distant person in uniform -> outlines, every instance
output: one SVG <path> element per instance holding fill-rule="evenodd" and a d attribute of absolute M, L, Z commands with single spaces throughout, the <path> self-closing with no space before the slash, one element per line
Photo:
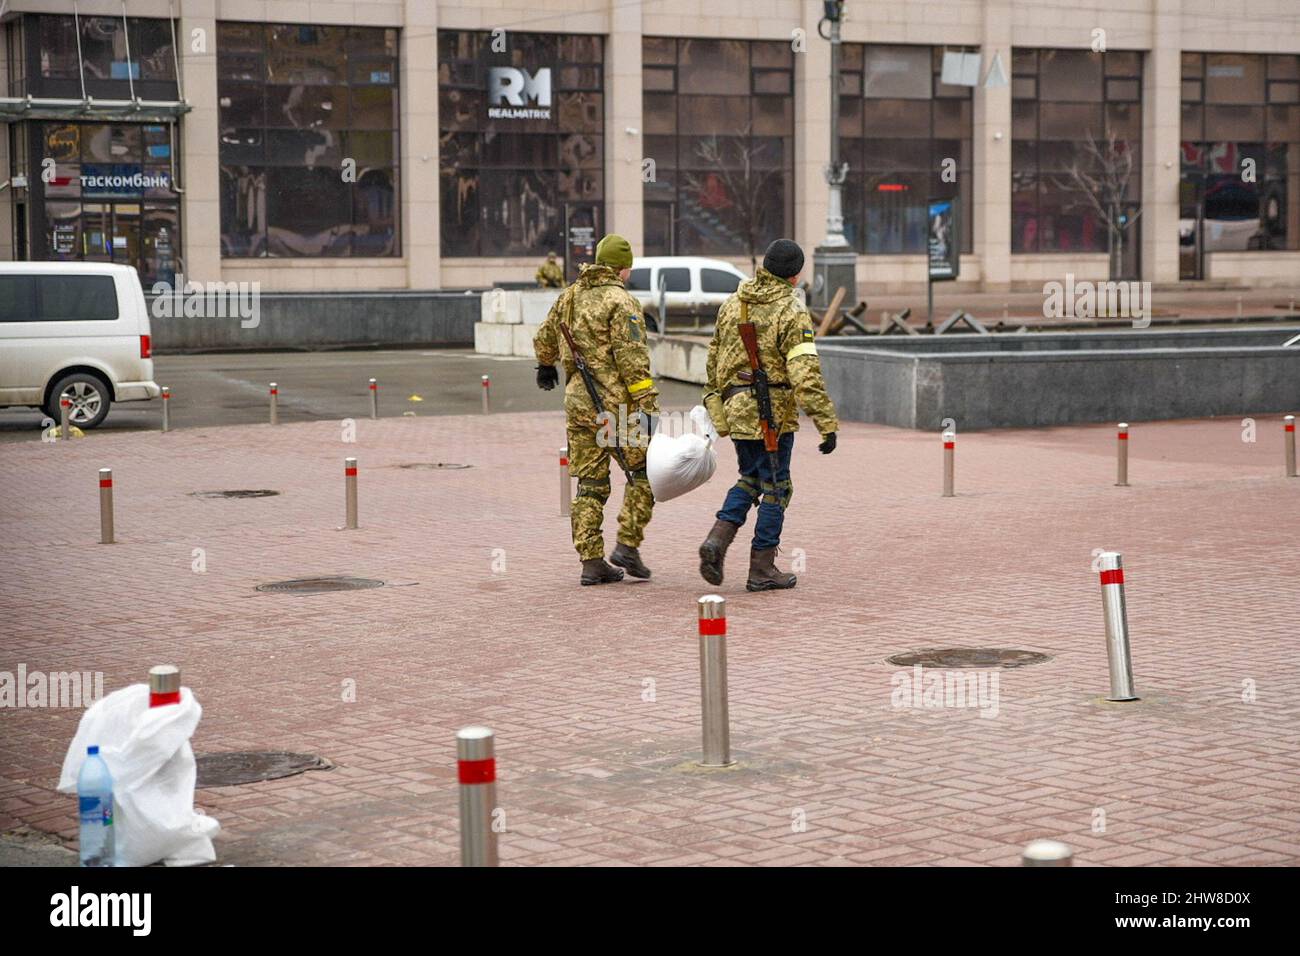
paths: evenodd
<path fill-rule="evenodd" d="M 582 564 L 581 585 L 595 585 L 621 580 L 625 572 L 636 578 L 650 578 L 651 572 L 642 561 L 638 550 L 655 504 L 646 473 L 646 441 L 616 435 L 608 442 L 608 430 L 598 420 L 598 411 L 578 370 L 565 331 L 581 353 L 591 373 L 597 396 L 615 424 L 659 413 L 658 392 L 651 377 L 649 353 L 641 307 L 625 286 L 633 259 L 629 242 L 611 233 L 597 244 L 594 264 L 583 264 L 578 279 L 563 291 L 534 338 L 538 387 L 550 391 L 558 382 L 557 361 L 563 364 L 566 375 L 564 402 L 571 473 L 578 478 L 578 491 L 571 508 L 572 540 Z M 610 457 L 621 455 L 629 473 L 618 521 L 617 543 L 606 564 L 602 527 L 604 506 L 611 493 Z"/>
<path fill-rule="evenodd" d="M 797 577 L 781 572 L 774 563 L 792 490 L 790 467 L 799 407 L 812 419 L 822 439 L 817 448 L 825 455 L 835 451 L 838 420 L 822 376 L 809 314 L 794 296 L 794 286 L 806 260 L 800 246 L 788 239 L 778 239 L 770 245 L 754 278 L 743 282 L 721 307 L 708 353 L 704 403 L 719 434 L 732 437 L 739 465 L 740 479 L 730 490 L 704 543 L 699 548 L 701 576 L 712 585 L 722 584 L 725 553 L 752 508 L 758 508 L 746 586 L 749 591 L 793 588 Z M 766 452 L 757 402 L 750 379 L 750 362 L 737 325 L 744 320 L 755 324 L 759 361 L 767 375 L 778 442 L 775 454 Z"/>
<path fill-rule="evenodd" d="M 549 252 L 546 261 L 536 270 L 535 279 L 540 288 L 564 288 L 564 271 L 557 261 L 556 252 Z"/>

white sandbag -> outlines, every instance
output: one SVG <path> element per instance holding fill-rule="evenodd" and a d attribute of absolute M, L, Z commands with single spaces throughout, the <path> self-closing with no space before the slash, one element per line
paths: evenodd
<path fill-rule="evenodd" d="M 150 709 L 148 684 L 135 684 L 106 696 L 86 710 L 64 760 L 58 791 L 76 794 L 77 778 L 89 746 L 97 744 L 113 778 L 115 840 L 118 866 L 141 866 L 163 861 L 168 865 L 191 865 L 212 862 L 217 858 L 211 839 L 221 830 L 218 821 L 193 808 L 197 765 L 189 742 L 203 711 L 189 688 L 182 688 L 180 702 Z"/>
<path fill-rule="evenodd" d="M 706 436 L 690 431 L 676 437 L 660 430 L 653 435 L 647 450 L 647 475 L 655 501 L 665 501 L 687 493 L 708 481 L 715 471 L 717 462 L 712 446 L 716 434 L 702 405 L 691 409 L 690 418 L 695 428 L 706 431 Z M 697 411 L 703 415 L 703 421 L 696 415 Z"/>

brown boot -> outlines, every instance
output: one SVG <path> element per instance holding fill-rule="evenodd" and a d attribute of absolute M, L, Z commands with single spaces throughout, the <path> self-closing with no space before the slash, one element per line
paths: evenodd
<path fill-rule="evenodd" d="M 642 561 L 637 548 L 619 542 L 611 554 L 609 560 L 610 564 L 623 569 L 634 578 L 647 579 L 651 578 L 651 572 Z"/>
<path fill-rule="evenodd" d="M 583 567 L 580 582 L 584 586 L 616 582 L 622 580 L 624 576 L 623 572 L 607 564 L 603 558 L 596 558 L 592 559 L 585 559 L 581 562 Z"/>
<path fill-rule="evenodd" d="M 739 525 L 718 519 L 699 549 L 700 561 L 700 573 L 707 582 L 715 586 L 723 583 L 723 569 L 726 552 L 739 529 Z"/>
<path fill-rule="evenodd" d="M 752 592 L 765 590 L 794 588 L 797 579 L 795 575 L 782 572 L 775 565 L 776 547 L 751 551 L 749 575 L 747 582 L 747 590 Z"/>

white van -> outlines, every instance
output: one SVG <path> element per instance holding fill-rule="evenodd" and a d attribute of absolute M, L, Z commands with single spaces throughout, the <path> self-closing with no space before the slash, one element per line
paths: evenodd
<path fill-rule="evenodd" d="M 83 430 L 102 424 L 113 402 L 150 400 L 160 396 L 160 388 L 153 380 L 150 322 L 143 291 L 135 268 L 127 265 L 80 262 L 0 262 L 0 407 L 25 406 L 40 408 L 57 423 L 60 419 L 60 397 L 71 400 L 70 421 Z"/>
<path fill-rule="evenodd" d="M 690 256 L 671 256 L 667 257 L 644 257 L 635 259 L 626 287 L 639 301 L 646 313 L 647 322 L 652 331 L 661 329 L 664 324 L 658 321 L 660 281 L 664 286 L 665 310 L 670 317 L 704 318 L 710 324 L 716 319 L 717 310 L 748 276 L 725 260 Z"/>

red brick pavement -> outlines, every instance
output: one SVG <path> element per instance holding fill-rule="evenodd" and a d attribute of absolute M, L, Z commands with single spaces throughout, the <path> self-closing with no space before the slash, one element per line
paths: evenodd
<path fill-rule="evenodd" d="M 695 549 L 724 493 L 735 460 L 727 448 L 712 484 L 658 508 L 644 550 L 654 581 L 583 589 L 557 501 L 558 414 L 362 421 L 353 445 L 332 422 L 95 436 L 66 446 L 31 443 L 0 448 L 0 670 L 102 670 L 109 690 L 140 679 L 154 662 L 177 662 L 205 708 L 194 750 L 286 749 L 324 754 L 336 768 L 252 786 L 200 791 L 198 805 L 221 820 L 220 859 L 239 864 L 450 864 L 458 859 L 453 735 L 461 725 L 484 722 L 497 730 L 505 864 L 1013 864 L 1029 839 L 1054 836 L 1073 845 L 1079 865 L 1300 863 L 1300 665 L 1295 661 L 1300 572 L 1296 525 L 1300 480 L 1283 478 L 1279 415 L 1259 416 L 1258 443 L 1242 443 L 1239 419 L 1134 425 L 1129 489 L 1114 488 L 1114 430 L 1110 426 L 962 434 L 957 441 L 957 498 L 942 499 L 939 435 L 846 424 L 835 456 L 818 456 L 808 429 L 799 438 L 783 559 L 806 562 L 796 591 L 750 595 L 743 590 L 744 530 L 728 569 L 730 702 L 737 770 L 700 771 L 695 598 L 711 590 L 696 575 Z M 73 803 L 53 790 L 79 711 L 0 710 L 0 831 L 24 824 L 75 837 Z M 999 673 L 999 710 L 894 708 L 891 653 L 941 646 L 1020 647 L 1050 654 L 1050 662 Z M 1089 563 L 1095 547 L 1124 551 L 1138 704 L 1109 704 L 1099 588 Z M 256 593 L 261 582 L 336 573 L 376 577 L 404 586 L 304 597 Z M 98 545 L 96 468 L 115 469 L 118 545 Z M 360 531 L 343 532 L 342 461 L 360 458 Z M 189 491 L 272 487 L 279 498 L 204 501 Z M 470 462 L 469 471 L 402 469 L 400 463 Z M 192 571 L 193 548 L 205 549 L 207 572 Z M 343 680 L 356 680 L 356 702 L 342 701 Z"/>

